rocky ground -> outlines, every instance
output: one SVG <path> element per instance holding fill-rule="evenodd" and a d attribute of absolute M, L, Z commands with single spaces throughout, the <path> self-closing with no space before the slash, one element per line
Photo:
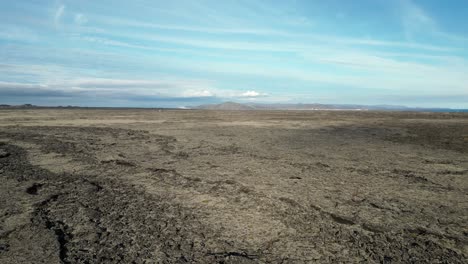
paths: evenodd
<path fill-rule="evenodd" d="M 310 111 L 185 111 L 78 109 L 48 109 L 24 110 L 0 110 L 0 263 L 315 263 L 357 262 L 384 263 L 467 263 L 468 251 L 468 114 Z"/>

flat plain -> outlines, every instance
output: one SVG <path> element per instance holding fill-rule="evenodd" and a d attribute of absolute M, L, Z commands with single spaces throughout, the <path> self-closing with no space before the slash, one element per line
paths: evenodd
<path fill-rule="evenodd" d="M 468 113 L 434 113 L 342 111 L 229 111 L 118 109 L 6 109 L 0 112 L 0 263 L 331 263 L 342 262 L 391 263 L 467 263 L 468 253 Z"/>

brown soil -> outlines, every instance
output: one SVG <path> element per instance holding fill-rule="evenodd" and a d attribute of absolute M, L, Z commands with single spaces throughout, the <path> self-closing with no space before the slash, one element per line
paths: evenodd
<path fill-rule="evenodd" d="M 191 111 L 42 109 L 38 110 L 0 110 L 0 263 L 321 263 L 354 262 L 389 263 L 407 262 L 420 263 L 466 263 L 468 255 L 468 114 L 366 112 L 286 111 Z"/>

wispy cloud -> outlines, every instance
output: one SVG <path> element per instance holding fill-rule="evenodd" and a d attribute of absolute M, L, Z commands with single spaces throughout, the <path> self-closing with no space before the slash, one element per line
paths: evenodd
<path fill-rule="evenodd" d="M 372 46 L 383 47 L 397 47 L 415 49 L 421 49 L 439 51 L 449 51 L 453 48 L 444 47 L 427 44 L 411 42 L 403 42 L 361 38 L 343 37 L 313 33 L 294 33 L 282 30 L 269 28 L 247 27 L 231 27 L 227 28 L 217 27 L 206 27 L 168 24 L 159 24 L 147 22 L 110 17 L 101 17 L 97 20 L 107 25 L 118 25 L 126 27 L 137 28 L 163 29 L 168 30 L 195 32 L 214 34 L 243 34 L 274 37 L 281 37 L 284 43 L 288 41 L 294 43 L 315 42 L 319 41 L 320 43 L 338 45 Z M 194 39 L 190 39 L 173 38 L 158 36 L 157 32 L 145 35 L 138 34 L 125 31 L 116 32 L 114 31 L 108 31 L 108 36 L 115 36 L 138 39 L 146 40 L 150 39 L 155 41 L 168 42 L 198 46 L 214 47 L 219 48 L 228 48 L 232 49 L 236 47 L 240 49 L 255 49 L 255 42 L 248 46 L 243 43 L 232 43 L 236 45 L 221 45 L 224 43 L 217 41 L 218 45 L 214 45 L 208 42 L 201 42 Z M 284 47 L 284 44 L 277 46 L 275 42 L 274 46 Z M 263 44 L 262 48 L 267 46 Z"/>
<path fill-rule="evenodd" d="M 0 39 L 9 40 L 28 42 L 33 42 L 38 40 L 39 36 L 33 31 L 27 28 L 9 24 L 2 24 L 4 25 L 0 25 Z"/>
<path fill-rule="evenodd" d="M 438 26 L 436 22 L 424 9 L 417 5 L 411 0 L 401 0 L 400 3 L 401 8 L 400 10 L 402 23 L 406 37 L 410 40 L 412 40 L 415 34 L 419 34 L 422 32 L 433 31 L 438 31 Z"/>
<path fill-rule="evenodd" d="M 254 51 L 260 53 L 288 53 L 305 54 L 318 53 L 320 54 L 333 52 L 338 49 L 344 49 L 343 45 L 352 45 L 345 48 L 351 52 L 357 48 L 354 46 L 382 46 L 399 47 L 418 50 L 428 50 L 448 53 L 454 49 L 450 48 L 413 43 L 386 42 L 371 40 L 346 39 L 320 36 L 306 36 L 300 40 L 292 38 L 284 38 L 280 41 L 241 41 L 232 40 L 228 41 L 208 38 L 179 37 L 150 34 L 128 33 L 114 33 L 110 34 L 102 34 L 103 36 L 98 36 L 80 35 L 76 37 L 82 40 L 114 46 L 135 49 L 161 51 L 177 51 L 184 52 L 188 50 L 196 53 L 201 51 L 192 48 L 243 51 Z M 177 46 L 170 48 L 162 44 L 176 44 Z M 143 43 L 151 43 L 151 45 L 136 44 Z M 115 40 L 116 38 L 121 39 L 125 39 L 125 41 Z"/>
<path fill-rule="evenodd" d="M 95 16 L 94 18 L 99 22 L 108 25 L 116 25 L 126 27 L 140 28 L 159 29 L 172 30 L 192 32 L 215 33 L 224 34 L 244 34 L 267 35 L 276 34 L 280 35 L 287 34 L 287 33 L 276 30 L 265 28 L 255 28 L 233 27 L 224 28 L 220 27 L 208 27 L 188 25 L 164 24 L 146 22 L 138 20 L 134 20 L 119 18 L 104 16 Z"/>
<path fill-rule="evenodd" d="M 76 13 L 78 14 L 75 14 L 74 20 L 75 24 L 81 26 L 87 23 L 88 21 L 88 20 L 87 16 L 81 13 Z"/>
<path fill-rule="evenodd" d="M 418 37 L 425 36 L 429 35 L 449 42 L 453 42 L 460 45 L 468 43 L 468 37 L 446 32 L 440 25 L 433 15 L 431 14 L 421 6 L 417 4 L 412 0 L 400 0 L 399 11 L 403 28 L 406 38 L 410 41 L 415 41 Z"/>
<path fill-rule="evenodd" d="M 60 4 L 56 9 L 54 13 L 54 24 L 56 28 L 59 28 L 61 25 L 61 21 L 63 16 L 65 12 L 65 8 L 66 8 L 64 4 Z"/>

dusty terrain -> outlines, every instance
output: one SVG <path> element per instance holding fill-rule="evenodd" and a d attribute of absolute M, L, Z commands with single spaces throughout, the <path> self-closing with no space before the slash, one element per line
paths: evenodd
<path fill-rule="evenodd" d="M 0 263 L 315 263 L 357 262 L 376 263 L 467 263 L 468 251 L 468 114 L 310 111 L 187 111 L 68 109 L 43 109 L 39 110 L 0 110 Z"/>

